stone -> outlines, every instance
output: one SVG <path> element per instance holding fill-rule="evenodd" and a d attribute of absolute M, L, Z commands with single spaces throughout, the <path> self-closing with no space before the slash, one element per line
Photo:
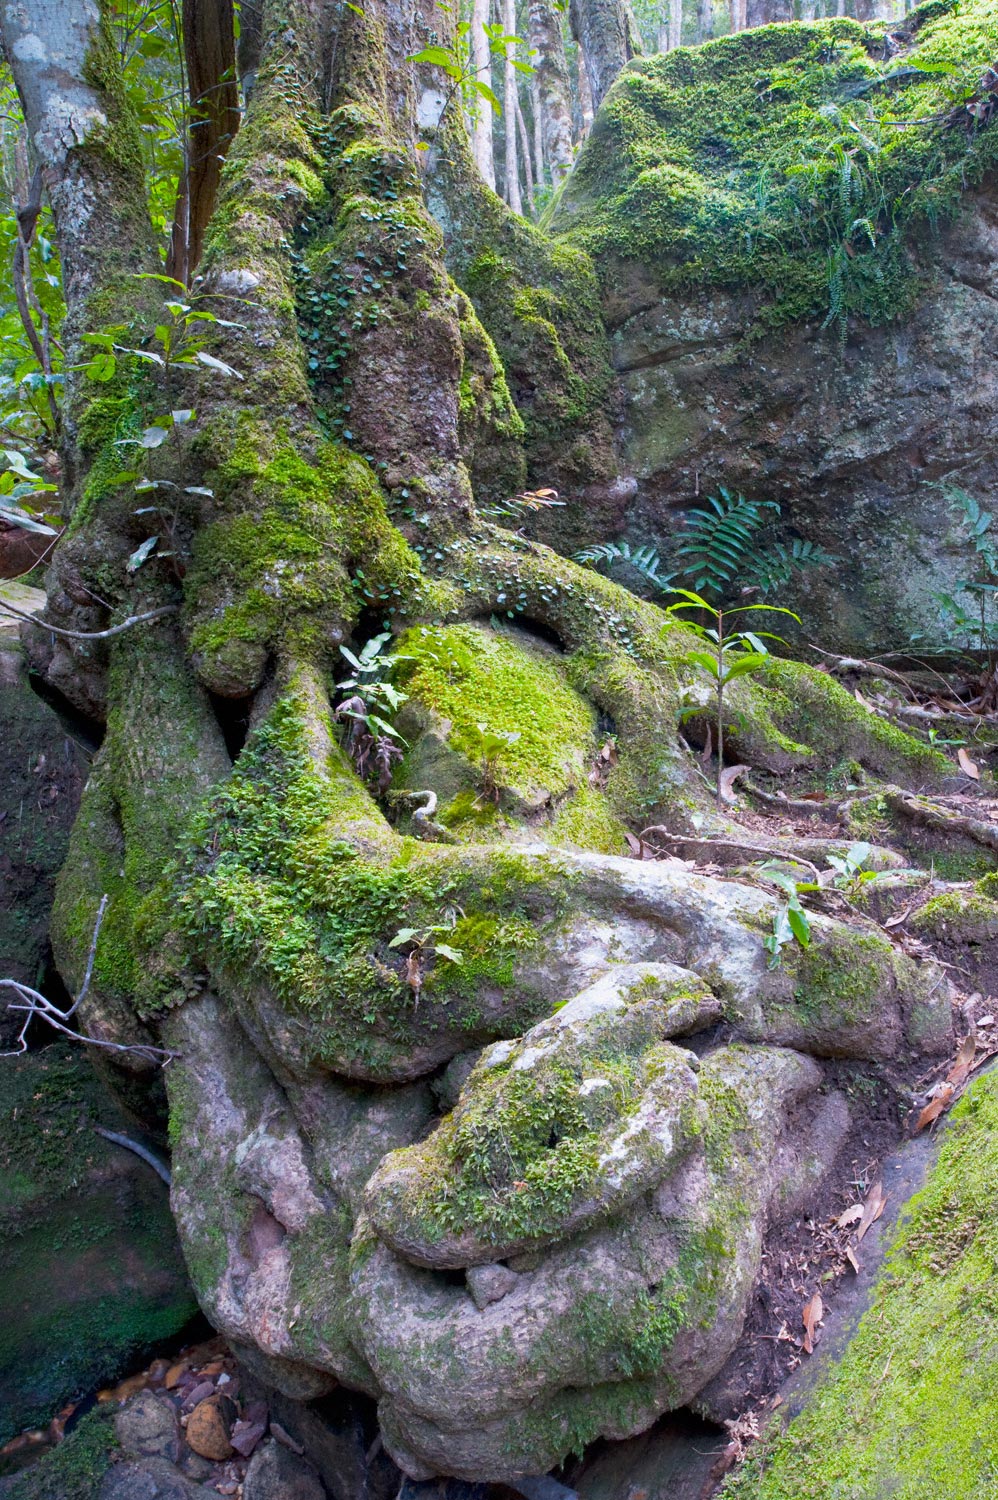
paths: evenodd
<path fill-rule="evenodd" d="M 518 1274 L 509 1268 L 500 1264 L 489 1264 L 484 1266 L 470 1267 L 466 1273 L 466 1281 L 473 1300 L 480 1311 L 491 1304 L 499 1301 L 517 1286 Z"/>
<path fill-rule="evenodd" d="M 56 875 L 64 858 L 88 768 L 88 752 L 31 687 L 18 637 L 19 621 L 0 612 L 0 722 L 3 726 L 4 753 L 0 765 L 0 960 L 3 975 L 36 987 L 45 981 L 50 963 L 48 928 Z M 43 592 L 10 582 L 0 584 L 0 599 L 8 597 L 17 608 L 35 612 L 44 602 Z M 0 993 L 0 1051 L 13 1046 L 24 1017 L 7 1009 L 10 993 Z"/>
<path fill-rule="evenodd" d="M 97 1493 L 97 1500 L 206 1500 L 208 1496 L 217 1498 L 217 1490 L 196 1483 L 184 1476 L 175 1466 L 164 1459 L 152 1457 L 113 1465 L 106 1474 Z"/>
<path fill-rule="evenodd" d="M 66 1401 L 115 1381 L 123 1370 L 133 1369 L 149 1348 L 173 1339 L 198 1312 L 170 1213 L 167 1189 L 156 1173 L 133 1153 L 95 1134 L 95 1123 L 135 1137 L 137 1128 L 115 1106 L 83 1050 L 61 1041 L 24 1057 L 0 1059 L 0 1275 L 3 1283 L 3 1337 L 0 1341 L 0 1446 L 27 1426 L 44 1426 Z"/>
<path fill-rule="evenodd" d="M 232 1456 L 233 1451 L 229 1438 L 235 1409 L 225 1396 L 215 1395 L 202 1400 L 193 1410 L 188 1419 L 186 1431 L 186 1441 L 196 1454 L 216 1462 L 224 1461 Z"/>
<path fill-rule="evenodd" d="M 250 1461 L 244 1483 L 243 1500 L 325 1500 L 326 1491 L 315 1469 L 306 1459 L 291 1452 L 285 1447 L 273 1441 L 269 1441 L 258 1449 Z"/>
<path fill-rule="evenodd" d="M 176 1409 L 168 1397 L 161 1397 L 147 1390 L 133 1397 L 116 1415 L 114 1424 L 117 1438 L 125 1452 L 137 1458 L 155 1456 L 177 1463 L 181 1453 L 180 1426 Z"/>

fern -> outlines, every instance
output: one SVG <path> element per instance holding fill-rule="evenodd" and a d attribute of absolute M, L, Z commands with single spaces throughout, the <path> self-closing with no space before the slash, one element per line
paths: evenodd
<path fill-rule="evenodd" d="M 794 572 L 816 566 L 835 566 L 840 559 L 817 544 L 795 538 L 790 545 L 776 543 L 757 552 L 746 561 L 745 577 L 747 582 L 758 588 L 764 598 L 788 584 Z"/>
<path fill-rule="evenodd" d="M 624 564 L 642 576 L 649 585 L 663 592 L 669 592 L 676 573 L 660 573 L 661 559 L 656 549 L 648 544 L 633 548 L 626 542 L 594 544 L 594 545 L 574 554 L 574 560 L 598 569 L 604 567 L 608 573 L 615 565 Z"/>
<path fill-rule="evenodd" d="M 779 514 L 780 506 L 774 502 L 759 502 L 748 500 L 741 494 L 734 496 L 722 486 L 717 495 L 708 497 L 706 502 L 710 509 L 693 509 L 688 515 L 682 544 L 677 548 L 677 557 L 683 560 L 681 570 L 683 577 L 691 581 L 696 591 L 722 595 L 737 581 L 746 582 L 745 571 L 755 549 L 755 538 L 765 519 L 762 511 L 769 510 Z"/>

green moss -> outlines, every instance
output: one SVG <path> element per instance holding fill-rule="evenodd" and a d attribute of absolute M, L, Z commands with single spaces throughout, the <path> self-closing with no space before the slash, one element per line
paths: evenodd
<path fill-rule="evenodd" d="M 710 286 L 758 293 L 760 323 L 857 313 L 877 324 L 898 317 L 913 305 L 920 281 L 907 253 L 911 235 L 954 215 L 968 186 L 979 182 L 998 158 L 998 131 L 940 126 L 956 97 L 971 95 L 996 53 L 998 26 L 989 0 L 923 12 L 910 27 L 915 41 L 885 57 L 883 29 L 844 19 L 766 27 L 634 63 L 620 76 L 602 108 L 554 214 L 554 228 L 595 255 L 611 288 L 621 260 L 642 260 L 667 295 Z"/>
<path fill-rule="evenodd" d="M 889 941 L 876 933 L 826 933 L 820 946 L 813 944 L 805 950 L 795 949 L 784 960 L 794 979 L 794 1003 L 804 1019 L 820 1023 L 823 1029 L 840 1024 L 847 1027 L 875 1019 L 884 985 L 892 980 L 892 949 Z"/>
<path fill-rule="evenodd" d="M 911 918 L 911 930 L 917 934 L 947 944 L 989 944 L 998 938 L 998 901 L 978 890 L 955 890 L 945 892 L 924 904 Z"/>
<path fill-rule="evenodd" d="M 628 848 L 623 824 L 612 811 L 604 793 L 596 787 L 584 785 L 577 788 L 566 801 L 560 805 L 546 833 L 551 843 L 611 854 L 625 854 Z"/>
<path fill-rule="evenodd" d="M 826 765 L 848 758 L 890 779 L 934 782 L 951 774 L 952 766 L 943 753 L 923 743 L 863 707 L 830 675 L 804 664 L 773 656 L 756 681 L 769 690 L 761 706 L 784 732 L 802 743 Z"/>
<path fill-rule="evenodd" d="M 483 749 L 483 728 L 495 736 L 517 736 L 496 754 L 490 778 L 528 798 L 547 792 L 556 796 L 585 781 L 587 759 L 595 750 L 596 719 L 593 710 L 569 687 L 555 660 L 505 635 L 471 624 L 447 627 L 417 628 L 400 638 L 399 656 L 413 658 L 403 666 L 404 683 L 410 695 L 449 723 L 448 744 L 480 767 L 487 753 Z"/>
<path fill-rule="evenodd" d="M 247 742 L 234 772 L 193 821 L 176 878 L 177 913 L 193 949 L 215 974 L 240 976 L 235 988 L 245 991 L 248 976 L 295 1016 L 308 1018 L 306 1049 L 331 1065 L 362 1063 L 371 1072 L 397 1070 L 421 1031 L 514 1033 L 538 1014 L 539 999 L 529 975 L 529 951 L 537 934 L 560 917 L 571 880 L 552 867 L 500 849 L 462 858 L 457 850 L 394 837 L 336 747 L 328 719 L 299 679 Z M 427 932 L 452 910 L 456 946 L 466 950 L 463 966 L 435 959 L 432 939 L 422 955 L 422 997 L 406 982 L 403 950 L 389 946 L 402 927 Z M 486 999 L 491 1000 L 489 1021 L 482 1019 Z"/>
<path fill-rule="evenodd" d="M 248 674 L 245 692 L 253 688 L 267 654 L 285 642 L 307 655 L 330 654 L 330 635 L 355 619 L 363 603 L 382 603 L 387 617 L 411 604 L 420 573 L 419 561 L 388 522 L 378 484 L 368 465 L 335 444 L 323 444 L 312 463 L 303 459 L 287 438 L 276 440 L 247 417 L 225 443 L 216 481 L 218 518 L 198 531 L 185 588 L 194 652 L 221 666 L 225 676 Z M 354 561 L 363 558 L 364 573 L 350 577 Z"/>
<path fill-rule="evenodd" d="M 5 1500 L 96 1500 L 102 1479 L 119 1449 L 113 1426 L 113 1411 L 105 1405 L 86 1413 L 60 1444 L 24 1470 L 7 1480 L 4 1490 Z"/>
<path fill-rule="evenodd" d="M 994 1332 L 998 1310 L 998 1162 L 998 1078 L 993 1073 L 977 1080 L 954 1111 L 928 1186 L 911 1201 L 874 1291 L 873 1301 L 842 1359 L 822 1375 L 803 1412 L 783 1432 L 776 1426 L 744 1469 L 726 1484 L 724 1495 L 736 1500 L 921 1500 L 934 1495 L 971 1500 L 993 1493 L 998 1476 L 998 1437 L 993 1418 L 998 1392 L 998 1343 Z"/>

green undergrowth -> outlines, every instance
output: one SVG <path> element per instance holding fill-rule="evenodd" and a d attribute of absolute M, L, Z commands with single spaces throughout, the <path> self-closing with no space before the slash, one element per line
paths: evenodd
<path fill-rule="evenodd" d="M 774 1430 L 722 1493 L 733 1500 L 918 1500 L 945 1495 L 950 1500 L 982 1500 L 998 1487 L 998 1430 L 993 1419 L 998 1392 L 998 1160 L 998 1076 L 992 1072 L 977 1080 L 954 1110 L 927 1187 L 911 1201 L 874 1292 L 873 1301 L 841 1361 L 824 1374 L 802 1413 L 784 1431 Z"/>
<path fill-rule="evenodd" d="M 965 106 L 998 53 L 998 17 L 990 0 L 934 0 L 893 30 L 902 38 L 901 50 L 885 45 L 887 28 L 840 18 L 811 23 L 773 25 L 630 64 L 609 94 L 553 215 L 553 228 L 594 254 L 610 287 L 620 260 L 637 259 L 649 266 L 666 294 L 713 286 L 737 291 L 756 287 L 762 299 L 760 321 L 771 325 L 820 315 L 834 320 L 854 313 L 881 324 L 912 308 L 920 280 L 909 254 L 912 233 L 933 229 L 954 215 L 964 195 L 998 159 L 998 128 L 979 126 Z"/>

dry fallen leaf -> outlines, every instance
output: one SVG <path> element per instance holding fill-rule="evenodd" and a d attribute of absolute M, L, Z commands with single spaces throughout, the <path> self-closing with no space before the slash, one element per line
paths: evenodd
<path fill-rule="evenodd" d="M 957 758 L 960 766 L 966 775 L 972 779 L 976 780 L 980 780 L 980 772 L 978 767 L 963 748 L 959 748 L 957 752 Z"/>
<path fill-rule="evenodd" d="M 947 1081 L 942 1084 L 935 1095 L 921 1110 L 916 1120 L 912 1133 L 917 1134 L 938 1119 L 952 1101 L 956 1087 Z"/>
<path fill-rule="evenodd" d="M 851 1245 L 846 1247 L 846 1257 L 855 1274 L 859 1274 L 860 1266 L 858 1260 Z"/>
<path fill-rule="evenodd" d="M 872 713 L 874 710 L 873 705 L 862 695 L 858 689 L 854 689 L 854 698 L 860 705 Z"/>
<path fill-rule="evenodd" d="M 644 859 L 644 846 L 643 842 L 628 830 L 625 830 L 625 837 L 633 856 L 638 859 Z"/>
<path fill-rule="evenodd" d="M 733 788 L 735 780 L 751 768 L 746 765 L 742 764 L 726 768 L 719 776 L 719 791 L 722 800 L 729 803 L 734 802 Z"/>
<path fill-rule="evenodd" d="M 802 1310 L 802 1318 L 805 1330 L 805 1335 L 803 1345 L 805 1351 L 809 1354 L 813 1353 L 814 1337 L 817 1329 L 823 1318 L 824 1310 L 820 1294 L 816 1291 Z"/>
<path fill-rule="evenodd" d="M 957 1053 L 952 1066 L 946 1077 L 946 1083 L 951 1084 L 955 1090 L 962 1086 L 969 1076 L 972 1070 L 976 1052 L 976 1032 L 972 1029 L 965 1038 Z"/>
<path fill-rule="evenodd" d="M 869 1190 L 864 1207 L 863 1215 L 856 1233 L 856 1244 L 861 1243 L 872 1224 L 878 1220 L 883 1213 L 887 1198 L 884 1192 L 882 1181 L 878 1180 Z"/>
<path fill-rule="evenodd" d="M 862 1219 L 864 1211 L 862 1204 L 855 1204 L 843 1212 L 838 1218 L 836 1222 L 836 1227 L 840 1228 L 844 1228 L 858 1222 Z"/>
<path fill-rule="evenodd" d="M 887 919 L 882 925 L 888 929 L 902 925 L 906 921 L 912 910 L 912 903 L 909 903 L 902 912 L 894 915 Z"/>

